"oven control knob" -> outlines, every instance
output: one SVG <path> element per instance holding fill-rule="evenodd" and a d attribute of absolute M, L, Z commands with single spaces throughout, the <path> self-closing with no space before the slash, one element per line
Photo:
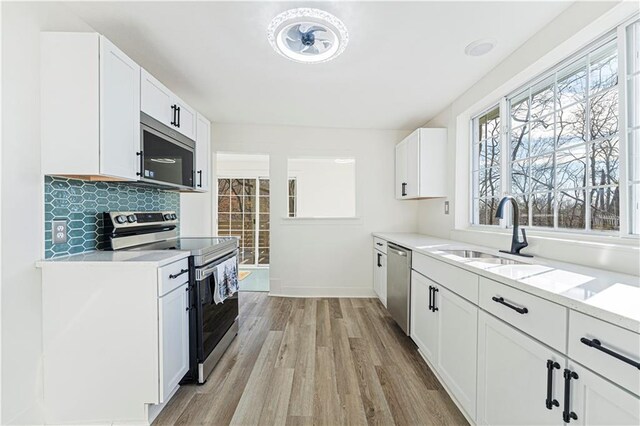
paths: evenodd
<path fill-rule="evenodd" d="M 119 215 L 115 217 L 116 222 L 120 224 L 122 224 L 126 222 L 127 220 L 126 216 L 122 215 Z"/>
<path fill-rule="evenodd" d="M 163 215 L 165 221 L 171 220 L 172 216 L 171 218 L 171 214 L 167 214 L 169 213 Z"/>
<path fill-rule="evenodd" d="M 127 216 L 127 220 L 129 223 L 133 223 L 137 221 L 137 219 L 135 215 L 133 214 Z"/>
<path fill-rule="evenodd" d="M 172 220 L 176 220 L 177 218 L 177 216 L 174 212 L 172 215 L 171 213 L 171 218 Z"/>

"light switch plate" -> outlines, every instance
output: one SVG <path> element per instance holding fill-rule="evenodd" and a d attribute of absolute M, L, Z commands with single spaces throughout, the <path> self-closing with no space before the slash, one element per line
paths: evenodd
<path fill-rule="evenodd" d="M 445 201 L 444 204 L 444 214 L 447 215 L 449 214 L 449 201 Z"/>
<path fill-rule="evenodd" d="M 62 244 L 67 242 L 67 220 L 52 220 L 52 238 L 53 244 Z"/>

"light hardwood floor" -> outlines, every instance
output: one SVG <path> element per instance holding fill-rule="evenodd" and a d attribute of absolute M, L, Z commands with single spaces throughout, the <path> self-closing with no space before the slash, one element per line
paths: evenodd
<path fill-rule="evenodd" d="M 203 386 L 182 386 L 153 425 L 277 425 L 320 424 L 329 425 L 352 424 L 407 425 L 468 424 L 418 353 L 414 344 L 397 326 L 377 299 L 303 299 L 270 297 L 263 293 L 240 293 L 240 332 Z"/>

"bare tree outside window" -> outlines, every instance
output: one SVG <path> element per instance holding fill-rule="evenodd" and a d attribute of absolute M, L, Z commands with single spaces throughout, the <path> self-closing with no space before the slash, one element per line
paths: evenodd
<path fill-rule="evenodd" d="M 516 198 L 521 207 L 521 223 L 539 227 L 575 229 L 619 230 L 619 183 L 617 47 L 614 41 L 557 71 L 538 83 L 527 88 L 509 99 L 510 171 L 510 191 Z"/>
<path fill-rule="evenodd" d="M 473 122 L 474 133 L 473 146 L 473 153 L 474 159 L 473 163 L 474 193 L 473 201 L 474 209 L 474 224 L 485 225 L 498 225 L 498 219 L 494 218 L 501 193 L 501 174 L 500 161 L 501 155 L 500 118 L 499 107 L 496 106 L 488 112 L 475 118 Z"/>

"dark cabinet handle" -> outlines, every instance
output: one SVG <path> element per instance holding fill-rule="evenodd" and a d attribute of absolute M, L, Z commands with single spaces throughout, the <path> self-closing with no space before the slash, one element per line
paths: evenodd
<path fill-rule="evenodd" d="M 383 246 L 383 244 L 378 242 L 376 242 L 376 246 L 377 245 L 381 247 Z"/>
<path fill-rule="evenodd" d="M 381 260 L 381 255 L 382 257 L 381 253 L 377 253 L 377 265 L 378 267 L 382 267 Z"/>
<path fill-rule="evenodd" d="M 559 369 L 561 368 L 560 364 L 551 360 L 547 360 L 547 391 L 546 402 L 545 404 L 547 409 L 552 410 L 553 407 L 559 407 L 559 402 L 555 399 L 553 399 L 552 392 L 553 377 L 553 373 L 554 369 Z"/>
<path fill-rule="evenodd" d="M 181 122 L 181 109 L 180 107 L 176 107 L 177 113 L 177 122 L 176 126 L 179 128 L 180 128 Z"/>
<path fill-rule="evenodd" d="M 199 176 L 199 182 L 197 186 L 200 187 L 202 187 L 202 170 L 198 170 L 200 171 L 197 171 L 197 173 Z"/>
<path fill-rule="evenodd" d="M 578 418 L 575 412 L 570 411 L 570 404 L 571 380 L 579 378 L 578 374 L 568 369 L 564 369 L 564 402 L 563 421 L 566 423 L 570 423 L 571 420 L 577 420 Z"/>
<path fill-rule="evenodd" d="M 525 307 L 518 307 L 509 303 L 505 301 L 503 297 L 497 297 L 495 296 L 491 298 L 494 301 L 510 308 L 521 314 L 525 314 L 528 313 L 528 309 Z"/>
<path fill-rule="evenodd" d="M 178 108 L 175 104 L 171 106 L 171 108 L 173 112 L 173 117 L 171 122 L 170 123 L 171 125 L 176 126 L 178 125 L 177 116 Z"/>
<path fill-rule="evenodd" d="M 140 171 L 135 173 L 138 176 L 143 176 L 144 166 L 144 160 L 143 151 L 138 151 L 140 152 L 136 152 L 136 156 L 140 157 L 139 158 L 139 161 Z"/>
<path fill-rule="evenodd" d="M 439 290 L 437 287 L 433 287 L 433 302 L 432 311 L 435 312 L 439 310 L 439 309 L 436 305 L 436 293 L 440 291 Z"/>
<path fill-rule="evenodd" d="M 431 312 L 433 308 L 433 291 L 434 287 L 430 285 L 429 287 L 429 291 L 428 308 Z"/>
<path fill-rule="evenodd" d="M 170 279 L 174 279 L 188 272 L 188 269 L 181 269 L 181 271 L 179 273 L 175 274 L 170 274 L 169 277 Z"/>
<path fill-rule="evenodd" d="M 407 195 L 406 190 L 407 183 L 404 183 L 403 181 L 402 186 L 402 196 L 406 196 Z"/>
<path fill-rule="evenodd" d="M 584 337 L 580 339 L 583 344 L 603 352 L 615 358 L 633 366 L 640 370 L 640 362 L 635 361 L 627 357 L 602 346 L 600 341 L 596 339 L 592 339 L 590 340 Z"/>

